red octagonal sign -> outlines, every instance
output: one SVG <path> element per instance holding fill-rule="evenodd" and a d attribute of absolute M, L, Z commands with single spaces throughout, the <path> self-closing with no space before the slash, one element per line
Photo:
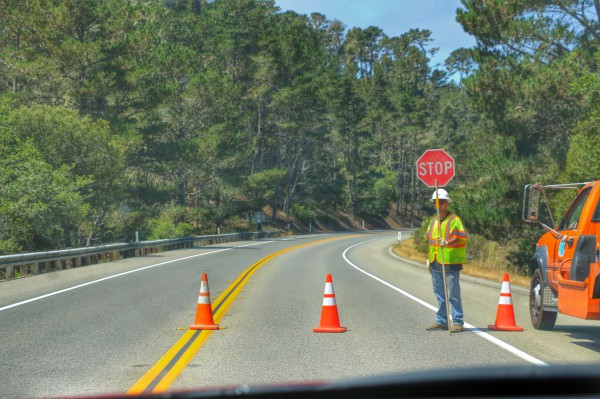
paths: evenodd
<path fill-rule="evenodd" d="M 424 152 L 422 156 L 417 161 L 417 177 L 429 187 L 435 187 L 437 182 L 437 186 L 442 187 L 446 185 L 454 176 L 455 172 L 455 166 L 454 159 L 442 149 L 431 149 Z"/>

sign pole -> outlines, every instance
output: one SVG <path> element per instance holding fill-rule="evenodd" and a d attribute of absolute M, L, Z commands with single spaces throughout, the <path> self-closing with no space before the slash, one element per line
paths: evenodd
<path fill-rule="evenodd" d="M 450 312 L 450 307 L 448 294 L 446 273 L 443 247 L 442 246 L 441 257 L 442 271 L 443 277 L 444 293 L 446 306 L 447 318 L 447 325 L 449 333 L 451 333 Z M 437 178 L 435 180 L 435 197 L 437 218 L 438 230 L 438 239 L 441 238 L 441 230 L 440 209 Z"/>

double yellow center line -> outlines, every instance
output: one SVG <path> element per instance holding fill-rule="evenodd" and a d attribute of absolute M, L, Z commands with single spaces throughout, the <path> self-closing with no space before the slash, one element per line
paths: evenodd
<path fill-rule="evenodd" d="M 129 394 L 156 393 L 165 392 L 172 384 L 206 341 L 214 330 L 187 330 L 184 334 L 163 356 L 145 375 L 141 377 L 127 393 Z M 262 266 L 275 257 L 292 250 L 337 239 L 351 237 L 346 235 L 345 237 L 336 237 L 302 244 L 287 248 L 271 254 L 255 263 L 243 272 L 215 301 L 212 305 L 214 322 L 218 324 L 252 275 Z"/>

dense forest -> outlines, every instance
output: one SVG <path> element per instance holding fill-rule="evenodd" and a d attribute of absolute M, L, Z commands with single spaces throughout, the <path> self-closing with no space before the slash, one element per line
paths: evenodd
<path fill-rule="evenodd" d="M 518 264 L 531 249 L 534 232 L 520 222 L 521 191 L 525 183 L 581 181 L 599 178 L 600 97 L 599 0 L 463 0 L 455 18 L 478 43 L 473 48 L 455 50 L 443 65 L 432 65 L 433 48 L 431 31 L 407 28 L 405 34 L 390 38 L 379 27 L 352 28 L 328 15 L 282 12 L 272 0 L 60 0 L 0 0 L 0 253 L 41 250 L 132 240 L 137 230 L 142 240 L 204 233 L 244 225 L 244 214 L 267 207 L 278 210 L 283 226 L 291 216 L 303 224 L 340 209 L 355 219 L 380 219 L 391 213 L 408 226 L 434 211 L 427 200 L 432 192 L 416 179 L 415 161 L 427 148 L 443 148 L 456 159 L 457 174 L 447 187 L 471 234 L 515 248 L 511 261 Z"/>

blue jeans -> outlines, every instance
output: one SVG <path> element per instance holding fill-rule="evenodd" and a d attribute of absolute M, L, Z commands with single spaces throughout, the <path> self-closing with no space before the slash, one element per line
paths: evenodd
<path fill-rule="evenodd" d="M 453 271 L 446 269 L 446 276 L 448 291 L 448 297 L 450 304 L 451 315 L 453 324 L 464 325 L 463 313 L 460 289 L 460 271 Z M 434 292 L 437 298 L 439 304 L 439 308 L 436 314 L 436 324 L 447 326 L 447 314 L 442 271 L 437 271 L 432 269 L 431 272 Z"/>

